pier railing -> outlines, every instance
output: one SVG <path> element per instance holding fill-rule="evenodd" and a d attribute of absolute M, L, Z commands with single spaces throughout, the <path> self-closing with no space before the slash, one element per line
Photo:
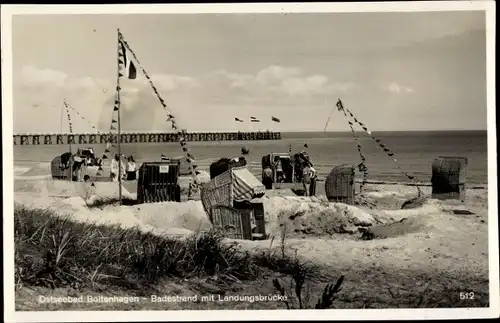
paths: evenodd
<path fill-rule="evenodd" d="M 94 144 L 117 143 L 117 136 L 112 134 L 92 133 L 73 134 L 67 133 L 23 133 L 23 134 L 13 134 L 13 141 L 14 145 L 57 145 L 80 144 Z M 225 141 L 270 140 L 281 140 L 281 133 L 274 131 L 261 131 L 259 132 L 187 132 L 183 135 L 187 141 Z M 153 133 L 121 133 L 120 143 L 160 143 L 177 142 L 180 135 L 177 133 Z"/>

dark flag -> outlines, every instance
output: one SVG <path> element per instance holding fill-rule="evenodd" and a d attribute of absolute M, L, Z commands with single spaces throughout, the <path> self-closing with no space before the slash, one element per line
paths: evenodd
<path fill-rule="evenodd" d="M 260 122 L 260 120 L 256 119 L 252 119 L 251 122 Z"/>
<path fill-rule="evenodd" d="M 132 60 L 128 57 L 126 51 L 127 53 L 126 47 L 122 40 L 120 40 L 120 48 L 121 52 L 119 54 L 119 62 L 123 65 L 125 73 L 123 74 L 120 73 L 120 76 L 125 75 L 127 78 L 132 79 L 136 79 L 137 75 L 137 71 L 135 65 Z"/>
<path fill-rule="evenodd" d="M 272 119 L 272 121 L 279 123 L 280 121 L 281 120 L 273 116 Z"/>
<path fill-rule="evenodd" d="M 242 122 L 244 121 L 240 119 L 236 117 L 235 116 L 235 121 L 238 122 Z"/>
<path fill-rule="evenodd" d="M 254 117 L 250 117 L 251 119 L 256 120 L 258 118 Z"/>
<path fill-rule="evenodd" d="M 304 148 L 308 148 L 308 144 L 306 142 L 304 145 Z"/>
<path fill-rule="evenodd" d="M 342 103 L 340 99 L 339 98 L 336 104 L 337 109 L 338 107 L 338 111 L 343 111 L 344 108 L 343 107 Z"/>
<path fill-rule="evenodd" d="M 170 161 L 170 158 L 162 154 L 161 155 L 161 161 Z"/>

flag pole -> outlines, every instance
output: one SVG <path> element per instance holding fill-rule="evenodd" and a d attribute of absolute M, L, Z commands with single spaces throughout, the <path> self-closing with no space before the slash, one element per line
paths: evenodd
<path fill-rule="evenodd" d="M 119 204 L 122 205 L 122 170 L 121 141 L 121 131 L 120 108 L 121 103 L 120 100 L 120 60 L 118 57 L 117 62 L 117 86 L 116 90 L 117 98 L 117 105 L 118 109 L 117 114 L 117 121 L 118 125 L 117 130 L 117 138 L 118 154 L 119 158 L 118 163 L 119 171 L 118 169 L 119 187 Z M 120 49 L 120 31 L 117 27 L 117 54 Z"/>

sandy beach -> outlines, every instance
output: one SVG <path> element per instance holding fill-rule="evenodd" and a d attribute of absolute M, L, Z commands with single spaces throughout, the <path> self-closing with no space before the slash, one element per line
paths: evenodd
<path fill-rule="evenodd" d="M 385 297 L 394 297 L 391 286 L 411 294 L 427 293 L 423 289 L 437 290 L 452 282 L 452 298 L 457 299 L 460 291 L 474 291 L 476 301 L 462 302 L 455 306 L 486 306 L 488 298 L 488 216 L 487 185 L 467 189 L 465 202 L 451 200 L 443 201 L 426 198 L 409 209 L 401 209 L 404 202 L 417 196 L 415 187 L 400 185 L 367 185 L 353 206 L 340 203 L 329 203 L 324 196 L 323 185 L 320 181 L 318 197 L 296 197 L 289 191 L 268 191 L 263 199 L 267 232 L 271 235 L 270 240 L 258 241 L 236 241 L 239 249 L 255 254 L 281 248 L 279 241 L 285 237 L 285 249 L 304 261 L 320 267 L 324 280 L 340 274 L 346 276 L 345 298 L 340 307 L 356 307 L 362 304 L 352 298 L 355 293 L 357 299 L 365 297 L 373 299 L 374 292 L 381 301 L 373 306 L 388 306 Z M 85 202 L 97 197 L 117 197 L 119 184 L 110 182 L 97 182 L 91 192 L 90 183 L 57 181 L 51 180 L 49 174 L 44 174 L 47 165 L 41 164 L 28 169 L 16 169 L 15 185 L 14 205 L 52 210 L 56 215 L 69 216 L 72 221 L 110 225 L 117 224 L 125 228 L 135 228 L 157 235 L 180 238 L 210 230 L 211 225 L 199 200 L 145 204 L 130 206 L 109 205 L 90 209 Z M 16 304 L 18 309 L 30 310 L 41 309 L 33 300 L 36 295 L 47 291 L 31 287 L 23 287 L 17 291 Z M 267 279 L 259 287 L 253 286 L 248 292 L 266 293 L 272 287 Z M 124 197 L 135 198 L 134 183 L 125 183 L 123 191 Z M 262 303 L 251 305 L 257 308 L 281 307 L 280 305 Z M 424 196 L 430 197 L 430 187 L 422 187 Z M 189 304 L 177 305 L 172 308 L 189 309 Z M 368 229 L 372 236 L 366 241 L 363 235 Z M 158 305 L 147 303 L 140 308 L 153 308 Z M 164 291 L 171 287 L 172 282 L 167 282 Z M 61 294 L 61 290 L 57 289 L 49 293 Z M 227 243 L 235 242 L 226 238 Z M 318 278 L 317 285 L 323 280 Z"/>

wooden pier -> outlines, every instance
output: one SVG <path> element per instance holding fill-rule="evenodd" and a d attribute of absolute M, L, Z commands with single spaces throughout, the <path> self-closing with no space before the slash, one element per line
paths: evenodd
<path fill-rule="evenodd" d="M 13 145 L 57 145 L 80 144 L 94 144 L 117 143 L 117 136 L 112 134 L 92 133 L 75 134 L 65 133 L 26 133 L 22 134 L 13 134 Z M 233 141 L 276 140 L 281 140 L 281 132 L 261 131 L 263 132 L 221 132 L 199 133 L 195 132 L 191 133 L 186 132 L 183 135 L 186 141 Z M 178 142 L 180 135 L 176 133 L 122 133 L 120 143 L 159 143 Z"/>

